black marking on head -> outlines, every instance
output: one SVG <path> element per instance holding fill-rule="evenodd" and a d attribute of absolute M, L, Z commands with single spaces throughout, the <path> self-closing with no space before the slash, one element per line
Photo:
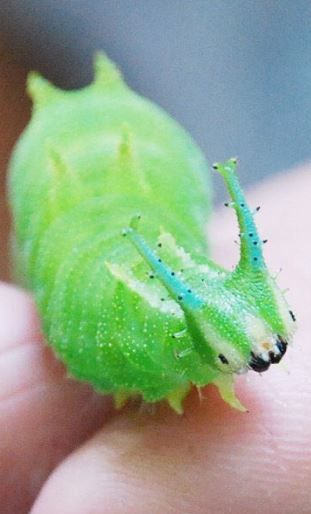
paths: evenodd
<path fill-rule="evenodd" d="M 251 352 L 251 358 L 249 362 L 249 364 L 250 368 L 257 372 L 262 372 L 266 371 L 269 367 L 270 365 L 270 361 L 266 361 L 261 357 L 257 355 L 254 354 L 254 352 Z"/>
<path fill-rule="evenodd" d="M 155 277 L 155 275 L 151 274 L 149 274 L 149 278 L 152 279 L 156 278 Z"/>
<path fill-rule="evenodd" d="M 266 244 L 268 241 L 268 239 L 265 239 L 261 242 L 264 244 Z"/>
<path fill-rule="evenodd" d="M 290 311 L 289 309 L 289 313 L 293 321 L 296 322 L 296 317 L 291 309 Z"/>
<path fill-rule="evenodd" d="M 187 290 L 188 293 L 192 293 L 192 290 L 190 289 Z"/>
<path fill-rule="evenodd" d="M 183 296 L 181 295 L 179 295 L 178 298 L 178 300 L 182 301 L 183 300 Z"/>
<path fill-rule="evenodd" d="M 253 241 L 253 245 L 255 245 L 255 247 L 258 243 L 258 241 Z"/>
<path fill-rule="evenodd" d="M 253 259 L 254 261 L 258 261 L 258 257 L 254 257 Z"/>
<path fill-rule="evenodd" d="M 160 263 L 163 261 L 159 258 L 158 261 Z"/>
<path fill-rule="evenodd" d="M 229 203 L 227 202 L 225 202 L 224 205 L 225 207 L 229 207 Z"/>
<path fill-rule="evenodd" d="M 287 342 L 280 336 L 278 336 L 277 346 L 281 353 L 284 354 L 286 351 L 287 346 Z"/>
<path fill-rule="evenodd" d="M 279 351 L 279 353 L 275 354 L 274 352 L 270 351 L 269 354 L 270 361 L 272 364 L 276 364 L 279 363 L 286 352 L 287 348 L 287 342 L 283 340 L 279 335 L 278 338 L 276 345 Z"/>
<path fill-rule="evenodd" d="M 244 208 L 246 206 L 244 205 L 246 204 L 242 203 L 240 204 L 241 208 Z"/>
<path fill-rule="evenodd" d="M 280 336 L 278 336 L 277 346 L 280 352 L 281 356 L 282 356 L 286 353 L 287 347 L 287 341 L 286 341 Z"/>
<path fill-rule="evenodd" d="M 228 365 L 229 363 L 229 362 L 226 357 L 222 354 L 219 354 L 218 357 L 222 363 Z"/>
<path fill-rule="evenodd" d="M 160 249 L 162 247 L 162 243 L 159 242 L 157 245 Z"/>
<path fill-rule="evenodd" d="M 171 273 L 171 276 L 174 276 L 175 274 L 175 272 L 173 270 Z"/>
<path fill-rule="evenodd" d="M 249 233 L 249 237 L 253 237 L 253 233 Z"/>
<path fill-rule="evenodd" d="M 259 211 L 261 207 L 259 206 L 257 206 L 255 210 L 256 210 L 257 213 Z"/>

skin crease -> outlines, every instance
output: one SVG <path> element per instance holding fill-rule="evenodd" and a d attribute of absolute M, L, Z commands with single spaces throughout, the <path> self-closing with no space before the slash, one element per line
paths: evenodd
<path fill-rule="evenodd" d="M 184 416 L 178 416 L 164 406 L 157 406 L 153 414 L 133 404 L 118 413 L 113 413 L 108 398 L 99 398 L 87 387 L 66 378 L 64 368 L 54 360 L 49 349 L 42 344 L 38 322 L 32 302 L 27 294 L 12 286 L 0 284 L 0 509 L 2 514 L 26 514 L 34 503 L 30 514 L 146 514 L 208 514 L 263 513 L 276 514 L 311 513 L 311 437 L 310 318 L 311 293 L 309 200 L 311 188 L 310 166 L 271 179 L 247 196 L 253 206 L 261 203 L 262 209 L 257 218 L 261 235 L 269 240 L 265 252 L 269 268 L 277 270 L 284 267 L 279 282 L 290 289 L 288 298 L 300 324 L 291 347 L 281 365 L 275 366 L 262 376 L 252 373 L 238 378 L 238 392 L 242 401 L 250 410 L 247 414 L 238 413 L 221 401 L 213 387 L 207 387 L 201 400 L 195 390 L 186 400 Z M 228 265 L 235 262 L 237 248 L 232 241 L 237 233 L 233 212 L 224 208 L 215 213 L 215 221 L 211 229 L 215 260 Z"/>

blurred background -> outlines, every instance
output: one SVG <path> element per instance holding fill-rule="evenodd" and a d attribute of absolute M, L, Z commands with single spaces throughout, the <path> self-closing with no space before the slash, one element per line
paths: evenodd
<path fill-rule="evenodd" d="M 240 162 L 240 175 L 243 186 L 252 183 L 310 158 L 311 154 L 311 2 L 306 0 L 239 0 L 232 1 L 184 0 L 12 0 L 8 2 L 1 0 L 0 5 L 0 165 L 3 177 L 13 142 L 26 123 L 30 107 L 24 93 L 24 82 L 27 70 L 36 69 L 63 88 L 79 87 L 91 80 L 93 51 L 102 48 L 119 64 L 129 84 L 140 93 L 152 99 L 166 109 L 192 134 L 211 162 L 238 155 Z M 1 241 L 5 241 L 4 233 L 7 227 L 7 209 L 1 196 L 0 229 Z M 216 199 L 223 199 L 224 193 L 220 180 L 215 180 Z M 6 255 L 0 263 L 0 277 L 7 277 Z"/>

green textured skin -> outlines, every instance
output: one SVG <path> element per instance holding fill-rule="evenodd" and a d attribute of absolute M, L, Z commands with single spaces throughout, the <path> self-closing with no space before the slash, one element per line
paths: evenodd
<path fill-rule="evenodd" d="M 209 177 L 207 166 L 201 152 L 183 129 L 158 107 L 134 93 L 126 86 L 114 65 L 104 55 L 97 58 L 95 81 L 90 86 L 77 91 L 60 91 L 36 74 L 30 76 L 29 89 L 35 104 L 31 121 L 17 144 L 12 158 L 9 189 L 14 221 L 16 267 L 26 286 L 34 292 L 47 340 L 74 377 L 91 383 L 96 390 L 114 394 L 119 405 L 130 395 L 139 394 L 150 403 L 166 398 L 175 410 L 182 411 L 181 401 L 193 383 L 200 387 L 214 381 L 225 399 L 235 407 L 242 408 L 234 396 L 232 376 L 250 359 L 253 335 L 248 329 L 249 316 L 262 320 L 269 333 L 280 334 L 288 339 L 293 329 L 287 306 L 269 275 L 261 256 L 255 267 L 248 262 L 253 250 L 242 244 L 240 264 L 232 274 L 207 260 L 207 247 L 204 231 L 210 208 Z M 145 255 L 140 253 L 131 238 L 122 237 L 122 231 L 138 212 L 141 216 L 138 239 L 148 248 L 156 248 L 157 255 L 182 283 L 186 283 L 204 299 L 204 309 L 185 308 L 168 284 L 149 274 L 153 268 Z M 216 359 L 227 347 L 235 350 L 229 372 Z M 236 210 L 242 224 L 244 214 Z"/>

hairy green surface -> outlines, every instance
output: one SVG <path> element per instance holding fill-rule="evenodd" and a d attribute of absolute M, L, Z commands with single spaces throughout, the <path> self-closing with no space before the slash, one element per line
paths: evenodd
<path fill-rule="evenodd" d="M 75 91 L 60 91 L 35 73 L 29 77 L 29 90 L 34 102 L 32 119 L 16 146 L 11 162 L 10 197 L 14 220 L 16 269 L 26 285 L 34 292 L 47 340 L 75 377 L 90 382 L 98 391 L 114 393 L 117 405 L 122 405 L 129 396 L 139 394 L 150 403 L 166 398 L 175 410 L 182 411 L 182 400 L 192 384 L 202 386 L 212 382 L 218 385 L 221 394 L 231 405 L 243 409 L 233 393 L 233 375 L 249 369 L 267 366 L 282 357 L 293 331 L 294 323 L 287 305 L 266 267 L 262 254 L 262 244 L 235 174 L 235 160 L 216 166 L 226 182 L 241 228 L 241 260 L 233 272 L 226 271 L 208 260 L 204 231 L 210 205 L 208 170 L 201 152 L 181 127 L 159 108 L 130 90 L 114 65 L 104 56 L 98 55 L 94 82 L 86 88 Z"/>

